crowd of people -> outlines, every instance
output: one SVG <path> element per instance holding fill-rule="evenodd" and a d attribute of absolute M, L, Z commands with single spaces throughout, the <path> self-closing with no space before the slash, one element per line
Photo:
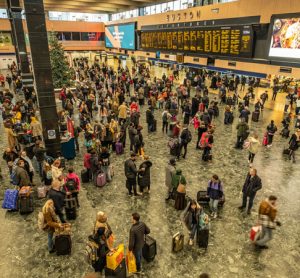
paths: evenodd
<path fill-rule="evenodd" d="M 249 119 L 257 123 L 268 98 L 268 92 L 263 93 L 254 103 L 254 111 L 250 111 L 250 100 L 255 98 L 255 90 L 258 80 L 250 79 L 246 87 L 246 77 L 220 75 L 216 73 L 202 71 L 191 80 L 187 74 L 182 84 L 178 84 L 174 75 L 168 76 L 164 73 L 161 78 L 151 76 L 149 68 L 142 64 L 137 64 L 130 69 L 119 64 L 117 70 L 104 63 L 95 62 L 91 67 L 84 59 L 75 68 L 76 77 L 74 88 L 62 87 L 58 97 L 62 105 L 58 108 L 60 133 L 62 137 L 70 136 L 67 123 L 70 119 L 74 126 L 75 149 L 83 158 L 84 169 L 79 175 L 59 152 L 55 157 L 49 157 L 43 143 L 42 128 L 39 120 L 36 94 L 34 90 L 23 86 L 16 65 L 12 65 L 0 93 L 0 98 L 3 122 L 7 137 L 7 147 L 3 155 L 12 185 L 19 188 L 28 187 L 31 192 L 37 184 L 38 197 L 48 197 L 42 209 L 42 229 L 48 232 L 48 248 L 50 253 L 57 251 L 54 242 L 55 231 L 65 229 L 68 220 L 76 220 L 76 210 L 80 208 L 79 199 L 81 183 L 92 183 L 96 186 L 102 187 L 113 180 L 115 170 L 111 157 L 124 154 L 126 148 L 130 149 L 130 156 L 124 163 L 125 184 L 129 196 L 133 198 L 150 194 L 152 161 L 150 156 L 146 154 L 144 136 L 153 132 L 160 132 L 157 128 L 157 117 L 161 118 L 161 132 L 169 135 L 166 143 L 172 156 L 165 168 L 166 202 L 174 201 L 174 208 L 182 211 L 182 219 L 189 232 L 189 245 L 193 245 L 195 237 L 199 237 L 207 249 L 210 220 L 218 218 L 220 203 L 224 203 L 226 187 L 216 173 L 212 176 L 202 199 L 189 199 L 186 193 L 188 183 L 184 173 L 177 165 L 182 158 L 188 163 L 188 145 L 193 141 L 196 151 L 202 151 L 202 161 L 210 164 L 213 160 L 213 147 L 218 138 L 214 135 L 218 127 L 214 122 L 224 110 L 224 125 L 233 125 L 235 115 L 239 119 L 236 128 L 237 132 L 236 149 L 246 149 L 249 153 L 248 161 L 250 169 L 242 189 L 243 196 L 240 210 L 245 210 L 250 214 L 257 191 L 261 189 L 263 183 L 257 174 L 257 170 L 254 166 L 254 159 L 262 144 L 270 149 L 278 129 L 273 120 L 266 128 L 263 143 L 256 132 L 250 134 Z M 107 212 L 99 211 L 96 217 L 94 231 L 89 240 L 94 242 L 97 247 L 96 255 L 92 262 L 95 272 L 102 272 L 106 266 L 106 254 L 114 251 L 114 235 L 107 219 Z M 261 248 L 267 248 L 266 244 L 271 238 L 275 224 L 280 225 L 276 218 L 276 196 L 271 195 L 268 199 L 262 201 L 259 207 L 259 223 L 263 226 L 261 236 L 254 244 Z M 141 272 L 141 261 L 145 235 L 150 234 L 150 229 L 141 221 L 139 213 L 132 213 L 132 225 L 129 238 L 129 252 L 133 252 L 136 262 L 136 271 Z M 295 162 L 295 153 L 298 148 L 300 139 L 300 95 L 296 99 L 296 120 L 294 133 L 289 137 L 293 114 L 286 113 L 282 121 L 281 136 L 289 138 L 289 146 L 285 153 Z M 208 200 L 211 216 L 206 215 L 203 203 L 204 199 Z M 209 94 L 208 81 L 212 90 L 218 90 L 219 94 L 213 97 Z M 136 165 L 137 157 L 143 157 L 140 166 Z M 145 113 L 146 122 L 141 121 L 141 113 Z M 193 128 L 198 138 L 193 140 Z"/>

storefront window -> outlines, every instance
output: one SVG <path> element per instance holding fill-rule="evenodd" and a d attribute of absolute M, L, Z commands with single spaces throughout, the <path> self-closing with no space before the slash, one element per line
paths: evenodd
<path fill-rule="evenodd" d="M 49 14 L 49 20 L 55 20 L 74 21 L 79 21 L 98 22 L 104 22 L 108 21 L 108 14 L 95 14 L 83 13 L 63 12 L 49 11 L 48 16 Z"/>

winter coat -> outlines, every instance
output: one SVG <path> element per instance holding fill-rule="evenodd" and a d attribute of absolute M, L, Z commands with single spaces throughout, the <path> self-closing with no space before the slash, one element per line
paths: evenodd
<path fill-rule="evenodd" d="M 32 130 L 32 136 L 35 137 L 42 136 L 42 129 L 41 124 L 37 121 L 33 121 L 35 122 L 31 122 L 30 126 Z"/>
<path fill-rule="evenodd" d="M 25 186 L 30 186 L 31 184 L 29 176 L 27 172 L 24 168 L 18 166 L 16 169 L 16 175 L 18 180 L 18 184 L 20 187 Z"/>
<path fill-rule="evenodd" d="M 46 231 L 50 231 L 54 232 L 55 230 L 55 228 L 59 228 L 60 227 L 60 223 L 58 218 L 56 214 L 55 213 L 54 209 L 51 207 L 46 208 L 48 209 L 44 208 L 43 209 L 43 213 L 46 225 L 45 224 L 44 230 Z"/>
<path fill-rule="evenodd" d="M 173 190 L 172 181 L 173 177 L 176 173 L 176 169 L 174 165 L 168 164 L 165 169 L 165 184 L 169 189 L 169 191 L 172 191 Z"/>
<path fill-rule="evenodd" d="M 80 180 L 77 174 L 73 173 L 68 173 L 65 179 L 65 182 L 66 184 L 68 180 L 74 180 L 77 186 L 77 190 L 79 191 L 80 189 Z"/>
<path fill-rule="evenodd" d="M 7 136 L 8 144 L 9 148 L 13 150 L 17 144 L 17 141 L 16 136 L 12 129 L 10 128 L 5 128 L 6 134 L 7 132 Z"/>
<path fill-rule="evenodd" d="M 250 145 L 248 150 L 250 150 L 248 151 L 254 154 L 256 154 L 258 151 L 259 146 L 261 145 L 259 141 L 253 137 L 250 137 L 249 139 Z"/>
<path fill-rule="evenodd" d="M 154 122 L 154 116 L 151 110 L 149 108 L 146 112 L 146 123 L 151 124 Z"/>
<path fill-rule="evenodd" d="M 208 195 L 210 199 L 217 200 L 219 200 L 223 195 L 223 187 L 221 181 L 214 182 L 210 180 L 208 183 L 207 191 L 207 195 Z"/>
<path fill-rule="evenodd" d="M 150 186 L 151 182 L 151 178 L 150 169 L 152 166 L 152 162 L 148 160 L 144 161 L 143 162 L 138 169 L 140 169 L 144 168 L 146 170 L 144 171 L 139 173 L 138 180 L 138 182 L 139 186 L 143 188 L 146 187 Z"/>
<path fill-rule="evenodd" d="M 252 175 L 248 174 L 245 181 L 242 191 L 247 196 L 255 196 L 256 192 L 262 188 L 262 183 L 260 178 L 256 175 L 252 177 L 250 176 Z"/>
<path fill-rule="evenodd" d="M 173 189 L 177 189 L 177 188 L 179 184 L 180 183 L 184 185 L 188 184 L 186 183 L 186 179 L 185 178 L 182 174 L 181 170 L 177 170 L 175 175 L 172 178 L 172 185 Z"/>
<path fill-rule="evenodd" d="M 58 178 L 62 176 L 62 169 L 59 168 L 53 165 L 51 165 L 52 177 L 53 181 L 58 179 Z"/>
<path fill-rule="evenodd" d="M 182 214 L 182 220 L 184 224 L 189 231 L 191 231 L 192 227 L 192 224 L 196 224 L 198 227 L 199 221 L 199 217 L 202 209 L 198 204 L 194 211 L 190 206 L 190 202 L 189 202 L 185 210 Z M 194 215 L 196 223 L 193 223 L 193 212 L 194 214 Z"/>
<path fill-rule="evenodd" d="M 127 106 L 125 104 L 121 104 L 118 109 L 119 111 L 119 115 L 118 115 L 120 119 L 126 119 L 127 115 Z"/>
<path fill-rule="evenodd" d="M 249 129 L 249 127 L 247 123 L 245 122 L 241 122 L 236 126 L 237 132 L 237 136 L 240 137 L 244 137 Z"/>
<path fill-rule="evenodd" d="M 135 179 L 138 172 L 136 166 L 136 165 L 132 159 L 129 159 L 125 161 L 124 169 L 126 178 L 129 179 Z"/>

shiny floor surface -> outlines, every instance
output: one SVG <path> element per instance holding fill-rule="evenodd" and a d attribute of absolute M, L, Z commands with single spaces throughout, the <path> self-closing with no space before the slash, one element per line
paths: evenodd
<path fill-rule="evenodd" d="M 129 146 L 128 141 L 125 154 L 120 156 L 112 155 L 112 162 L 115 168 L 115 176 L 110 184 L 101 189 L 95 187 L 91 184 L 84 184 L 80 196 L 81 205 L 78 218 L 73 222 L 72 235 L 73 247 L 71 256 L 59 257 L 47 252 L 47 235 L 37 229 L 37 215 L 45 200 L 36 200 L 35 212 L 30 215 L 25 216 L 0 210 L 0 278 L 38 278 L 42 277 L 61 278 L 71 277 L 79 278 L 92 270 L 84 260 L 85 241 L 92 230 L 96 213 L 101 210 L 107 212 L 109 222 L 116 236 L 116 242 L 127 245 L 132 211 L 140 212 L 142 220 L 148 224 L 151 230 L 151 234 L 157 241 L 158 252 L 154 261 L 150 263 L 143 262 L 144 277 L 155 278 L 171 277 L 176 278 L 197 278 L 201 272 L 208 272 L 212 278 L 247 277 L 294 278 L 299 277 L 300 244 L 299 240 L 300 230 L 300 197 L 299 184 L 300 176 L 298 152 L 295 165 L 282 155 L 282 149 L 288 145 L 286 139 L 282 139 L 278 132 L 275 136 L 273 146 L 269 148 L 261 147 L 254 162 L 263 183 L 263 187 L 256 197 L 253 210 L 250 216 L 240 212 L 237 208 L 241 203 L 241 189 L 248 170 L 247 151 L 233 149 L 236 137 L 237 112 L 232 126 L 223 126 L 223 107 L 220 107 L 220 117 L 214 120 L 216 128 L 212 163 L 201 162 L 201 152 L 195 149 L 196 134 L 192 128 L 193 140 L 189 145 L 186 159 L 181 159 L 177 164 L 187 179 L 187 194 L 195 199 L 197 191 L 206 189 L 208 179 L 215 173 L 223 180 L 226 197 L 226 202 L 219 218 L 211 222 L 209 245 L 207 251 L 199 249 L 196 245 L 191 247 L 186 244 L 182 252 L 175 254 L 171 252 L 171 243 L 172 235 L 179 231 L 184 232 L 186 243 L 189 237 L 179 218 L 180 212 L 175 211 L 173 202 L 165 203 L 164 167 L 170 158 L 167 142 L 168 138 L 161 131 L 161 111 L 154 111 L 159 125 L 156 133 L 148 134 L 144 127 L 145 152 L 150 155 L 153 166 L 151 170 L 151 194 L 144 197 L 128 197 L 125 182 L 123 163 L 129 155 Z M 283 225 L 275 230 L 268 250 L 256 251 L 249 240 L 250 227 L 256 223 L 258 203 L 271 194 L 278 196 L 278 218 Z M 274 110 L 265 109 L 258 123 L 251 122 L 251 132 L 258 132 L 261 141 L 268 122 L 273 118 L 280 130 L 283 113 L 278 108 Z M 0 187 L 0 199 L 3 199 L 4 190 L 10 187 L 6 167 L 2 161 L 1 166 L 4 179 Z M 71 162 L 79 174 L 83 167 L 82 156 L 85 148 L 81 143 L 82 149 L 76 160 Z M 164 70 L 153 66 L 151 73 L 160 76 Z M 145 108 L 142 108 L 141 123 L 145 126 Z M 1 140 L 2 150 L 6 145 L 6 139 L 2 135 Z M 138 159 L 137 166 L 142 162 Z M 270 101 L 269 107 L 274 106 Z"/>

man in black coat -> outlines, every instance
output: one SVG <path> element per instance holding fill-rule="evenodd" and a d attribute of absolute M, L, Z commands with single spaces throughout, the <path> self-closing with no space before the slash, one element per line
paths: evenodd
<path fill-rule="evenodd" d="M 247 199 L 249 198 L 248 208 L 247 210 L 247 214 L 249 214 L 251 213 L 251 209 L 253 205 L 254 197 L 255 199 L 256 192 L 262 188 L 262 184 L 261 180 L 257 175 L 257 170 L 254 168 L 250 168 L 250 170 L 247 176 L 242 190 L 243 194 L 243 200 L 242 205 L 238 208 L 241 210 L 245 209 L 247 205 Z"/>
<path fill-rule="evenodd" d="M 140 221 L 140 215 L 137 213 L 133 213 L 132 216 L 132 222 L 133 224 L 130 230 L 129 241 L 129 252 L 133 252 L 134 255 L 136 259 L 137 272 L 141 272 L 141 267 L 142 251 L 145 241 L 145 235 L 149 234 L 150 233 L 150 229 L 148 228 L 146 224 Z"/>
<path fill-rule="evenodd" d="M 150 132 L 154 131 L 154 116 L 152 110 L 152 109 L 153 108 L 149 107 L 146 112 L 146 120 L 148 127 L 148 132 Z"/>
<path fill-rule="evenodd" d="M 65 218 L 64 220 L 64 215 L 63 211 L 65 203 L 65 192 L 61 191 L 61 182 L 57 180 L 54 180 L 52 184 L 52 188 L 50 189 L 48 193 L 48 198 L 52 200 L 53 200 L 54 205 L 55 209 L 55 213 L 59 216 L 60 220 L 62 223 L 66 223 Z"/>

